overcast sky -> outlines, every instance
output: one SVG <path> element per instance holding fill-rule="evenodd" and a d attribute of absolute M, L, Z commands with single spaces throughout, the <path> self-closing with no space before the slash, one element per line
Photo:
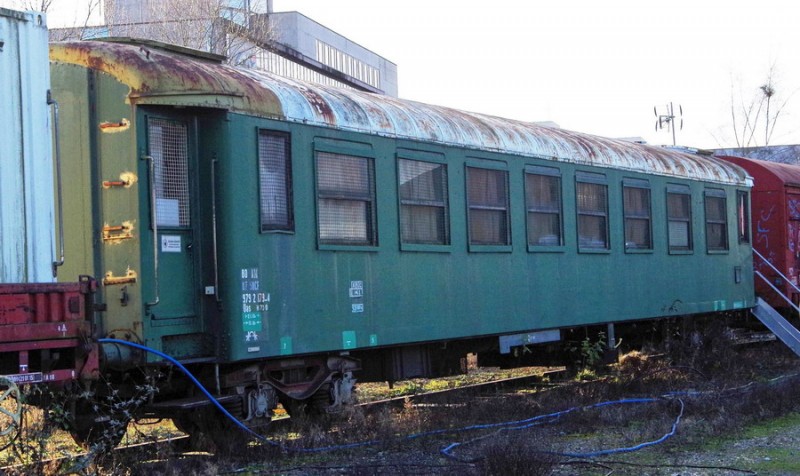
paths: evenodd
<path fill-rule="evenodd" d="M 764 0 L 745 2 L 737 1 L 670 0 L 657 3 L 639 0 L 563 0 L 548 2 L 509 0 L 415 0 L 393 1 L 359 0 L 274 0 L 275 11 L 298 11 L 397 64 L 400 97 L 526 121 L 554 121 L 563 128 L 612 137 L 642 136 L 651 144 L 672 143 L 672 135 L 667 130 L 655 132 L 654 106 L 663 114 L 667 103 L 683 106 L 684 127 L 677 135 L 678 144 L 696 147 L 735 146 L 731 125 L 731 100 L 750 102 L 774 64 L 778 104 L 789 99 L 770 143 L 775 144 L 800 143 L 800 66 L 796 51 L 800 45 L 799 8 L 788 1 Z M 75 17 L 75 3 L 88 0 L 55 0 L 49 20 L 51 27 Z"/>

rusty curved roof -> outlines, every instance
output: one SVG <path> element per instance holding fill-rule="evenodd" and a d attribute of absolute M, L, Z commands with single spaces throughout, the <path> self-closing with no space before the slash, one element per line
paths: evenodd
<path fill-rule="evenodd" d="M 129 102 L 143 104 L 171 104 L 222 108 L 238 112 L 378 135 L 460 146 L 477 150 L 509 153 L 524 156 L 727 184 L 751 185 L 751 179 L 741 168 L 714 158 L 605 138 L 524 122 L 368 93 L 341 89 L 289 79 L 261 71 L 233 67 L 204 56 L 192 56 L 180 51 L 170 51 L 149 45 L 113 42 L 93 41 L 51 44 L 51 62 L 81 65 L 108 73 L 130 87 Z"/>
<path fill-rule="evenodd" d="M 787 186 L 800 187 L 800 165 L 773 162 L 765 160 L 744 157 L 723 155 L 718 155 L 717 157 L 740 166 L 748 172 L 755 180 L 756 184 L 754 190 L 779 190 Z"/>

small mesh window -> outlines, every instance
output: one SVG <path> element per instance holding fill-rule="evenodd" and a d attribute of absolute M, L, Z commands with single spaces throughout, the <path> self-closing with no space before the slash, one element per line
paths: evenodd
<path fill-rule="evenodd" d="M 626 249 L 652 249 L 651 232 L 651 217 L 650 190 L 645 188 L 627 187 L 623 187 L 625 223 L 625 245 Z"/>
<path fill-rule="evenodd" d="M 722 196 L 711 195 L 707 194 L 705 198 L 706 224 L 706 229 L 707 247 L 709 251 L 720 251 L 728 249 L 727 223 L 726 202 L 726 198 Z"/>
<path fill-rule="evenodd" d="M 151 156 L 153 160 L 156 203 L 156 219 L 158 226 L 167 227 L 189 227 L 191 223 L 191 214 L 189 197 L 188 152 L 188 128 L 184 122 L 150 118 L 148 122 L 148 139 Z"/>
<path fill-rule="evenodd" d="M 602 184 L 578 182 L 576 186 L 578 219 L 578 236 L 580 248 L 608 249 L 608 224 L 607 185 Z"/>
<path fill-rule="evenodd" d="M 447 170 L 446 165 L 399 158 L 398 165 L 399 170 L 400 212 L 401 238 L 403 243 L 426 244 L 449 244 L 449 225 L 447 207 Z"/>
<path fill-rule="evenodd" d="M 258 139 L 260 199 L 260 219 L 262 231 L 275 230 L 293 230 L 293 216 L 291 194 L 291 177 L 290 144 L 289 135 L 284 133 L 272 131 L 260 131 Z"/>
<path fill-rule="evenodd" d="M 561 178 L 557 176 L 550 176 L 526 173 L 525 178 L 528 219 L 527 224 L 528 230 L 528 244 L 538 246 L 557 246 L 563 244 L 561 226 Z"/>
<path fill-rule="evenodd" d="M 375 227 L 375 195 L 373 163 L 372 159 L 322 152 L 317 153 L 317 190 L 319 238 L 321 244 L 370 245 L 377 245 L 377 235 Z"/>
<path fill-rule="evenodd" d="M 508 206 L 507 179 L 507 172 L 504 171 L 467 167 L 467 196 L 469 211 L 469 236 L 470 244 L 481 245 L 510 245 L 510 236 L 508 220 L 509 213 Z"/>

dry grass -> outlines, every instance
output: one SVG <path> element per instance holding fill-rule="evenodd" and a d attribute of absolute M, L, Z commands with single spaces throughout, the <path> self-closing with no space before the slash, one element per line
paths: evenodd
<path fill-rule="evenodd" d="M 745 425 L 800 409 L 800 377 L 771 381 L 772 376 L 800 369 L 796 359 L 776 344 L 744 349 L 724 345 L 712 339 L 713 348 L 698 350 L 694 339 L 682 346 L 672 341 L 667 352 L 656 359 L 635 351 L 627 354 L 592 382 L 564 382 L 554 387 L 533 387 L 488 395 L 455 395 L 435 404 L 415 405 L 410 402 L 401 407 L 366 411 L 356 408 L 325 418 L 295 418 L 290 426 L 271 435 L 282 447 L 257 444 L 244 445 L 232 458 L 219 458 L 209 455 L 181 459 L 170 456 L 168 447 L 163 454 L 151 454 L 153 448 L 90 462 L 83 472 L 153 476 L 187 474 L 213 474 L 245 470 L 255 474 L 504 474 L 546 475 L 558 469 L 580 472 L 582 468 L 565 466 L 566 460 L 553 453 L 582 452 L 626 446 L 657 439 L 670 429 L 680 407 L 675 398 L 642 405 L 623 405 L 577 410 L 551 423 L 519 431 L 491 429 L 476 431 L 456 431 L 471 425 L 515 421 L 566 409 L 586 407 L 599 402 L 639 396 L 659 396 L 691 389 L 696 393 L 680 394 L 686 406 L 679 433 L 656 451 L 665 451 L 702 442 L 706 437 L 734 433 Z M 53 467 L 42 460 L 78 449 L 64 432 L 48 427 L 40 412 L 29 411 L 25 438 L 0 454 L 0 463 L 41 460 L 33 468 L 37 474 L 64 474 L 68 466 Z M 359 385 L 359 397 L 363 400 L 377 400 L 399 395 L 408 395 L 515 376 L 531 369 L 510 371 L 475 371 L 448 379 L 414 380 L 393 385 Z M 162 423 L 149 426 L 131 425 L 126 441 L 142 441 L 178 433 L 170 424 Z M 378 443 L 363 447 L 316 453 L 297 452 L 293 450 L 351 444 L 370 440 Z M 437 451 L 454 442 L 462 444 L 453 452 L 461 461 L 443 458 Z M 405 437 L 433 430 L 448 431 L 410 440 Z"/>

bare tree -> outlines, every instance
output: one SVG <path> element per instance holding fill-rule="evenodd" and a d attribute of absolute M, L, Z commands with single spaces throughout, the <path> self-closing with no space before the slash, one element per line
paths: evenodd
<path fill-rule="evenodd" d="M 233 64 L 252 64 L 255 56 L 271 39 L 268 15 L 266 11 L 255 11 L 250 8 L 250 2 L 244 0 L 238 4 L 227 0 L 106 0 L 104 14 L 110 36 L 143 38 L 223 55 Z"/>
<path fill-rule="evenodd" d="M 731 121 L 737 147 L 768 146 L 774 134 L 778 120 L 794 93 L 783 96 L 779 95 L 777 84 L 777 71 L 775 63 L 769 69 L 764 82 L 758 87 L 748 101 L 740 90 L 737 96 L 732 80 L 731 89 Z"/>
<path fill-rule="evenodd" d="M 83 37 L 83 32 L 90 30 L 90 20 L 95 17 L 101 8 L 101 4 L 103 0 L 83 0 L 86 8 L 80 8 L 79 11 L 85 11 L 85 16 L 75 20 L 75 24 L 68 28 L 62 28 L 50 29 L 50 40 L 57 41 L 71 39 L 79 39 Z M 5 7 L 19 10 L 49 13 L 52 9 L 55 0 L 0 0 L 0 7 Z"/>
<path fill-rule="evenodd" d="M 28 11 L 35 11 L 42 12 L 46 13 L 52 4 L 53 0 L 15 0 L 17 1 L 6 2 L 15 8 Z"/>

